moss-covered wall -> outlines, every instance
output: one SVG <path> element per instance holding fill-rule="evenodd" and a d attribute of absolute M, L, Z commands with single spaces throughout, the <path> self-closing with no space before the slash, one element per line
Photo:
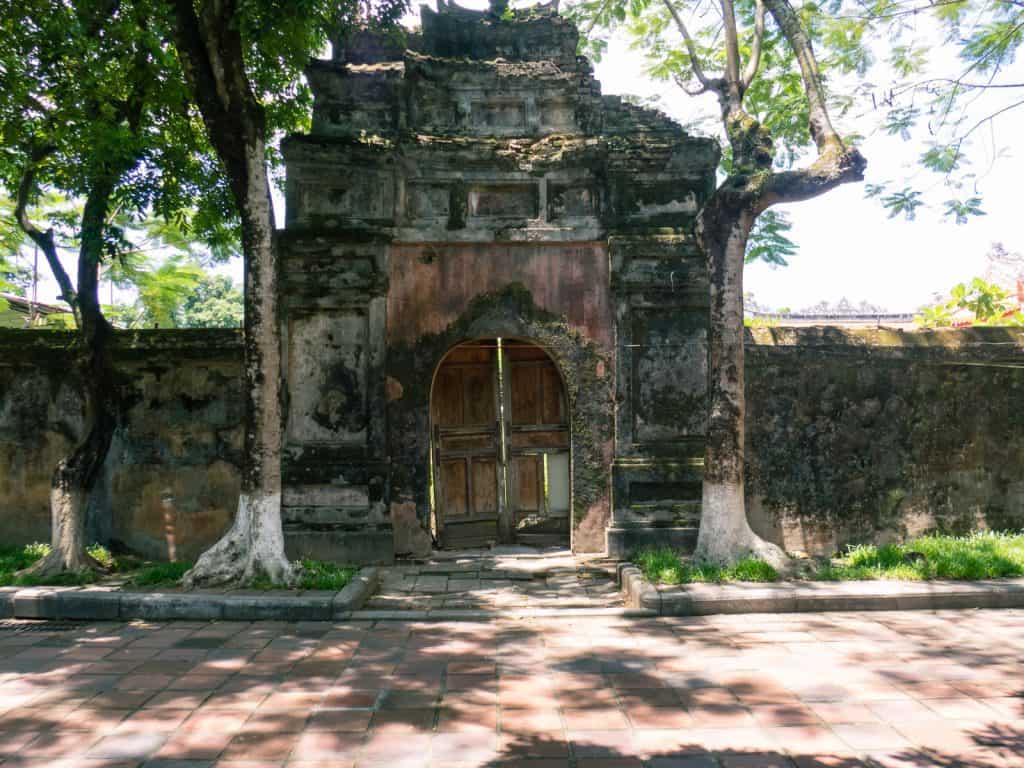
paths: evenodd
<path fill-rule="evenodd" d="M 827 329 L 757 329 L 747 345 L 748 509 L 755 528 L 790 549 L 829 552 L 849 542 L 890 539 L 927 530 L 963 531 L 974 527 L 1017 528 L 1024 526 L 1024 332 L 994 329 L 908 334 Z M 89 521 L 95 538 L 111 538 L 146 556 L 190 559 L 216 539 L 229 523 L 236 504 L 241 437 L 241 349 L 236 331 L 149 331 L 118 334 L 115 357 L 122 376 L 123 415 Z M 573 411 L 574 501 L 578 505 L 574 537 L 599 541 L 607 516 L 611 431 L 611 360 L 557 317 L 536 307 L 522 286 L 480 297 L 446 332 L 424 338 L 414 347 L 397 344 L 388 349 L 390 459 L 393 498 L 426 512 L 426 446 L 403 436 L 426 434 L 430 373 L 450 345 L 499 331 L 537 340 L 549 350 L 565 376 Z M 82 417 L 77 382 L 69 369 L 71 334 L 57 331 L 0 331 L 0 542 L 19 543 L 49 539 L 48 488 L 52 469 L 81 431 Z"/>
<path fill-rule="evenodd" d="M 149 331 L 117 333 L 114 358 L 121 377 L 122 416 L 89 515 L 90 538 L 115 541 L 144 556 L 165 559 L 193 559 L 225 530 L 233 517 L 238 496 L 238 470 L 242 442 L 241 350 L 239 333 L 232 331 Z M 48 493 L 53 467 L 81 435 L 83 416 L 78 383 L 70 366 L 72 333 L 49 331 L 0 331 L 0 543 L 13 544 L 50 540 Z"/>
<path fill-rule="evenodd" d="M 961 532 L 980 527 L 1024 528 L 1024 331 L 994 328 L 916 333 L 811 329 L 756 329 L 747 348 L 747 391 L 748 513 L 756 529 L 790 549 L 824 553 L 861 541 L 883 541 L 931 530 Z"/>

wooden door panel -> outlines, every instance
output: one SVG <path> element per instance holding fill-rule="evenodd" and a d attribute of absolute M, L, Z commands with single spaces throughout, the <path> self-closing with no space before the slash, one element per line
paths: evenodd
<path fill-rule="evenodd" d="M 566 429 L 552 429 L 550 430 L 524 431 L 518 432 L 513 430 L 509 437 L 509 444 L 513 450 L 534 448 L 541 449 L 569 449 L 569 436 Z"/>
<path fill-rule="evenodd" d="M 515 484 L 514 506 L 517 511 L 528 512 L 537 512 L 541 507 L 541 468 L 538 461 L 540 457 L 533 455 L 517 456 L 513 459 L 514 466 Z"/>
<path fill-rule="evenodd" d="M 446 518 L 465 517 L 468 511 L 467 492 L 466 462 L 463 458 L 450 461 L 442 461 L 441 466 L 442 506 Z"/>
<path fill-rule="evenodd" d="M 486 516 L 496 516 L 498 512 L 497 461 L 493 459 L 473 459 L 472 464 L 472 504 L 471 515 L 475 518 Z"/>
<path fill-rule="evenodd" d="M 570 504 L 568 406 L 562 379 L 552 360 L 538 347 L 516 342 L 504 347 L 508 354 L 499 363 L 496 339 L 453 349 L 435 376 L 430 413 L 434 428 L 437 527 L 444 546 L 464 546 L 498 540 L 552 543 L 567 541 Z"/>
<path fill-rule="evenodd" d="M 539 348 L 518 347 L 510 350 L 509 371 L 510 389 L 507 443 L 514 477 L 510 491 L 511 512 L 516 525 L 516 537 L 521 541 L 544 543 L 564 542 L 569 533 L 569 451 L 570 441 L 567 404 L 562 379 L 552 360 Z"/>
<path fill-rule="evenodd" d="M 540 370 L 534 365 L 513 363 L 511 367 L 510 384 L 511 394 L 511 423 L 515 425 L 534 424 L 540 423 L 541 406 L 540 377 Z"/>
<path fill-rule="evenodd" d="M 492 366 L 474 366 L 463 368 L 463 378 L 464 426 L 489 426 L 494 424 L 496 420 L 494 390 L 494 374 Z"/>
<path fill-rule="evenodd" d="M 566 422 L 566 413 L 563 389 L 561 377 L 553 365 L 548 365 L 540 371 L 541 403 L 540 423 L 547 424 L 560 424 Z"/>
<path fill-rule="evenodd" d="M 442 368 L 435 377 L 433 403 L 433 419 L 435 424 L 444 427 L 458 426 L 462 424 L 463 418 L 462 387 L 462 375 L 460 370 L 456 368 Z"/>

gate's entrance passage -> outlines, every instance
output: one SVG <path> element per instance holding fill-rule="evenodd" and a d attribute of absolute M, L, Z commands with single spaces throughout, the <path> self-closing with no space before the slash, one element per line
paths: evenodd
<path fill-rule="evenodd" d="M 570 448 L 567 398 L 559 372 L 544 350 L 528 343 L 503 339 L 489 339 L 459 345 L 444 358 L 436 373 L 431 394 L 432 454 L 432 502 L 438 539 L 444 547 L 464 547 L 490 543 L 569 544 Z"/>

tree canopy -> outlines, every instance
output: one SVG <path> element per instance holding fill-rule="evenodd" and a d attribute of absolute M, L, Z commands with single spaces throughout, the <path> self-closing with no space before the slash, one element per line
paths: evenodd
<path fill-rule="evenodd" d="M 1013 134 L 999 129 L 1007 116 L 1024 105 L 1024 75 L 1015 57 L 1024 35 L 1024 7 L 1014 0 L 945 0 L 933 4 L 909 0 L 828 0 L 798 4 L 795 11 L 814 48 L 829 111 L 846 143 L 857 144 L 871 136 L 896 136 L 919 150 L 907 167 L 874 167 L 864 195 L 879 201 L 889 216 L 914 220 L 920 211 L 929 209 L 950 223 L 963 224 L 984 213 L 985 172 L 1008 153 Z M 643 52 L 651 77 L 677 83 L 692 93 L 702 90 L 690 61 L 711 73 L 725 67 L 725 51 L 721 44 L 722 16 L 715 0 L 642 0 L 625 4 L 611 0 L 585 0 L 570 9 L 584 31 L 587 50 L 599 56 L 605 51 L 610 29 L 624 29 L 635 48 Z M 758 74 L 745 95 L 746 110 L 772 133 L 778 148 L 774 159 L 779 168 L 790 167 L 810 148 L 806 101 L 793 55 L 770 20 L 760 41 Z M 747 258 L 782 266 L 795 251 L 785 212 L 774 211 L 759 221 L 751 234 Z M 745 58 L 754 53 L 757 7 L 755 0 L 738 0 L 735 4 L 740 33 L 739 54 Z M 711 96 L 691 105 L 695 128 L 723 136 Z M 731 154 L 727 147 L 722 159 L 722 173 L 730 172 Z M 683 43 L 681 29 L 685 28 L 691 43 Z"/>

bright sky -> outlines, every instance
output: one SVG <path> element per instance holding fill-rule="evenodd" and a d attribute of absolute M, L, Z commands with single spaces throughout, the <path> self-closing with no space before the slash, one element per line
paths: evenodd
<path fill-rule="evenodd" d="M 965 226 L 942 220 L 940 207 L 919 210 L 915 220 L 891 219 L 878 201 L 864 198 L 864 184 L 847 185 L 814 200 L 779 208 L 787 212 L 794 227 L 789 234 L 800 248 L 787 267 L 776 268 L 760 263 L 746 267 L 745 288 L 761 305 L 798 309 L 825 300 L 834 303 L 844 296 L 856 304 L 864 300 L 895 312 L 913 310 L 962 281 L 985 272 L 985 254 L 993 241 L 1002 241 L 1010 251 L 1024 251 L 1024 230 L 1019 192 L 1024 174 L 1024 156 L 1007 153 L 992 164 L 988 133 L 981 130 L 974 164 L 987 215 L 970 219 Z M 693 99 L 671 84 L 655 82 L 644 75 L 644 58 L 620 36 L 614 39 L 605 58 L 594 67 L 604 92 L 653 96 L 662 95 L 661 107 L 672 116 L 685 121 L 718 108 L 711 94 Z M 912 163 L 927 148 L 922 141 L 905 141 L 881 133 L 868 137 L 860 148 L 868 161 L 867 182 L 897 181 L 913 171 Z M 998 120 L 994 140 L 1001 146 L 1024 134 L 1024 107 Z M 919 183 L 923 191 L 933 187 L 938 176 L 925 171 Z M 936 187 L 929 199 L 938 203 L 953 196 Z M 867 136 L 877 118 L 870 118 L 856 127 Z M 1023 75 L 1008 82 L 1024 82 Z M 1024 73 L 1020 63 L 1013 68 Z"/>
<path fill-rule="evenodd" d="M 985 272 L 985 254 L 992 242 L 1001 241 L 1012 251 L 1024 251 L 1024 229 L 1021 225 L 1020 186 L 1024 177 L 1024 157 L 1008 151 L 992 162 L 993 150 L 1024 134 L 1024 107 L 1000 118 L 993 133 L 979 131 L 977 148 L 972 155 L 987 216 L 971 218 L 965 226 L 942 220 L 938 209 L 920 209 L 915 221 L 892 219 L 876 200 L 865 199 L 863 184 L 848 185 L 815 200 L 786 207 L 794 227 L 790 235 L 800 248 L 787 267 L 775 268 L 759 263 L 746 268 L 746 288 L 761 305 L 799 309 L 824 300 L 835 302 L 844 296 L 855 304 L 865 300 L 891 311 L 912 311 L 955 284 Z M 651 81 L 644 73 L 644 58 L 621 37 L 614 38 L 604 58 L 595 68 L 605 94 L 630 94 L 644 97 L 661 96 L 660 107 L 679 120 L 687 122 L 702 114 L 715 114 L 714 96 L 708 95 L 693 99 L 671 84 Z M 914 172 L 913 163 L 926 147 L 922 140 L 908 141 L 875 133 L 861 147 L 868 160 L 867 182 L 897 181 Z M 40 286 L 40 300 L 51 300 L 57 291 L 43 264 L 40 271 L 47 279 Z M 869 135 L 878 118 L 871 115 L 858 126 L 842 126 Z M 219 267 L 241 283 L 241 264 Z M 1016 71 L 1011 82 L 1024 82 L 1024 62 L 1013 66 Z M 461 6 L 486 8 L 486 0 L 461 0 Z M 936 182 L 926 174 L 917 184 L 922 188 L 936 187 Z M 936 203 L 950 196 L 935 188 L 930 200 Z M 283 201 L 277 196 L 278 222 L 283 221 Z M 946 74 L 955 71 L 953 61 L 947 60 Z"/>

